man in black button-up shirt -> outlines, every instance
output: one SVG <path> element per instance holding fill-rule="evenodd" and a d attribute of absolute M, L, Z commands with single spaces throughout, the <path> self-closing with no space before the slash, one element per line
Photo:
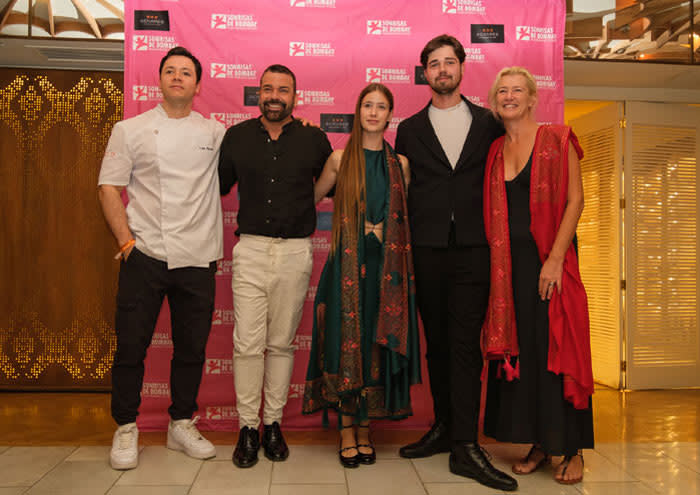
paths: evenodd
<path fill-rule="evenodd" d="M 228 194 L 235 183 L 239 183 L 240 203 L 237 234 L 251 234 L 283 238 L 298 238 L 307 237 L 315 231 L 316 217 L 313 189 L 314 182 L 319 176 L 324 164 L 332 149 L 324 133 L 319 129 L 312 126 L 305 126 L 298 120 L 291 118 L 282 127 L 277 139 L 273 139 L 273 132 L 267 130 L 264 116 L 248 120 L 228 129 L 221 148 L 219 175 L 222 195 Z"/>
<path fill-rule="evenodd" d="M 252 467 L 258 459 L 261 392 L 264 384 L 265 395 L 263 445 L 266 457 L 274 461 L 284 461 L 289 453 L 280 428 L 293 368 L 293 341 L 302 313 L 313 262 L 310 236 L 315 229 L 316 217 L 313 186 L 332 150 L 328 139 L 319 128 L 303 125 L 291 115 L 295 103 L 296 81 L 292 72 L 284 66 L 272 65 L 262 73 L 259 104 L 262 114 L 259 118 L 248 120 L 228 129 L 221 147 L 219 170 L 221 194 L 228 194 L 235 183 L 239 184 L 238 242 L 233 250 L 234 339 L 234 376 L 240 432 L 232 461 L 239 467 Z"/>

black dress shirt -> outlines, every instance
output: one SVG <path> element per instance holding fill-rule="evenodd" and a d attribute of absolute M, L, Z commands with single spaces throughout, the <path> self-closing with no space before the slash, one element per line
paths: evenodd
<path fill-rule="evenodd" d="M 227 130 L 221 146 L 219 167 L 220 190 L 222 195 L 228 194 L 234 184 L 238 183 L 239 198 L 238 227 L 237 234 L 251 234 L 284 238 L 302 238 L 312 234 L 316 226 L 316 215 L 313 186 L 332 150 L 325 133 L 316 127 L 302 125 L 300 121 L 294 120 L 284 126 L 281 134 L 277 140 L 273 140 L 258 117 L 233 126 Z"/>

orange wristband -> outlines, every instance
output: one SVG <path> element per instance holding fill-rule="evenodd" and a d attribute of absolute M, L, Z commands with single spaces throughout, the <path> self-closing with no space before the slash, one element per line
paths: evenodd
<path fill-rule="evenodd" d="M 123 245 L 121 246 L 119 251 L 115 255 L 114 259 L 117 260 L 123 257 L 124 253 L 131 247 L 135 245 L 135 240 L 132 238 Z"/>

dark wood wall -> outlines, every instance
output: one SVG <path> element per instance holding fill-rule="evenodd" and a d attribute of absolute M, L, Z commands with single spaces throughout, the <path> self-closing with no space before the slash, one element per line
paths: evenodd
<path fill-rule="evenodd" d="M 97 180 L 102 157 L 112 126 L 123 116 L 123 77 L 122 73 L 13 69 L 0 69 L 0 389 L 105 389 L 110 387 L 110 367 L 115 345 L 113 324 L 118 264 L 111 258 L 117 248 L 103 219 L 97 197 Z"/>

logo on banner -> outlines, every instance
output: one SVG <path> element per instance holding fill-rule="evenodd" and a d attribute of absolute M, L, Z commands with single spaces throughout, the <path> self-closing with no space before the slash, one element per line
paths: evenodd
<path fill-rule="evenodd" d="M 213 314 L 212 323 L 214 325 L 232 325 L 234 322 L 234 310 L 230 309 L 215 309 Z"/>
<path fill-rule="evenodd" d="M 233 372 L 233 363 L 232 359 L 206 359 L 205 373 L 208 375 L 231 375 Z"/>
<path fill-rule="evenodd" d="M 428 82 L 425 76 L 424 69 L 421 64 L 415 67 L 414 77 L 415 85 L 428 85 Z"/>
<path fill-rule="evenodd" d="M 321 129 L 326 132 L 335 133 L 351 133 L 354 118 L 354 114 L 329 113 L 331 114 L 321 113 L 320 115 L 321 125 Z"/>
<path fill-rule="evenodd" d="M 173 36 L 163 36 L 141 35 L 134 35 L 132 39 L 132 51 L 162 51 L 166 52 L 172 48 L 179 45 Z"/>
<path fill-rule="evenodd" d="M 134 10 L 134 30 L 145 30 L 168 31 L 170 30 L 169 19 L 169 12 L 166 10 L 161 11 L 147 10 Z"/>
<path fill-rule="evenodd" d="M 288 399 L 299 399 L 303 397 L 304 391 L 304 384 L 302 383 L 292 383 L 294 384 L 290 384 Z"/>
<path fill-rule="evenodd" d="M 257 30 L 257 21 L 253 14 L 211 14 L 211 21 L 210 25 L 211 29 L 228 30 L 243 30 L 248 31 Z"/>
<path fill-rule="evenodd" d="M 366 35 L 411 35 L 411 29 L 406 20 L 367 20 L 366 25 Z"/>
<path fill-rule="evenodd" d="M 311 349 L 311 345 L 312 337 L 311 335 L 301 335 L 297 334 L 293 342 L 293 349 L 298 350 L 307 351 Z M 315 290 L 314 293 L 315 295 Z"/>
<path fill-rule="evenodd" d="M 446 14 L 486 14 L 486 9 L 483 5 L 483 0 L 442 0 L 442 12 Z"/>
<path fill-rule="evenodd" d="M 477 48 L 465 47 L 465 63 L 485 63 L 485 56 L 482 52 L 482 48 Z"/>
<path fill-rule="evenodd" d="M 316 230 L 323 231 L 331 231 L 332 227 L 332 212 L 327 211 L 317 212 L 317 223 Z M 354 121 L 354 114 L 353 119 Z"/>
<path fill-rule="evenodd" d="M 143 51 L 148 50 L 148 43 L 147 36 L 143 35 L 133 36 L 132 50 L 137 51 Z"/>
<path fill-rule="evenodd" d="M 290 7 L 311 8 L 335 8 L 336 4 L 336 0 L 290 0 Z"/>
<path fill-rule="evenodd" d="M 165 332 L 159 332 L 157 331 L 153 333 L 151 340 L 151 347 L 172 347 L 173 344 L 169 333 Z"/>
<path fill-rule="evenodd" d="M 223 125 L 227 128 L 237 124 L 244 121 L 248 120 L 254 117 L 254 113 L 240 112 L 238 113 L 211 113 L 210 118 L 215 120 Z"/>
<path fill-rule="evenodd" d="M 398 126 L 404 119 L 403 117 L 392 117 L 388 127 L 388 130 L 395 130 L 399 127 Z"/>
<path fill-rule="evenodd" d="M 553 27 L 525 26 L 516 26 L 516 40 L 521 41 L 548 42 L 556 42 L 557 36 Z"/>
<path fill-rule="evenodd" d="M 297 106 L 307 105 L 316 106 L 330 106 L 334 105 L 334 98 L 330 93 L 330 91 L 322 90 L 296 90 L 297 100 Z"/>
<path fill-rule="evenodd" d="M 258 106 L 259 100 L 259 86 L 244 86 L 244 106 Z"/>
<path fill-rule="evenodd" d="M 223 213 L 223 222 L 224 226 L 233 226 L 237 224 L 237 211 L 228 211 L 224 210 Z"/>
<path fill-rule="evenodd" d="M 257 79 L 257 72 L 252 64 L 235 64 L 215 63 L 211 63 L 210 68 L 210 77 L 214 79 Z"/>
<path fill-rule="evenodd" d="M 160 101 L 162 98 L 162 94 L 159 86 L 134 85 L 132 88 L 132 97 L 133 101 Z"/>
<path fill-rule="evenodd" d="M 232 260 L 221 259 L 217 261 L 217 270 L 216 275 L 226 275 L 230 276 L 232 273 Z"/>
<path fill-rule="evenodd" d="M 289 55 L 292 56 L 304 56 L 305 52 L 304 43 L 302 42 L 290 42 L 289 47 Z"/>
<path fill-rule="evenodd" d="M 466 98 L 471 102 L 477 105 L 482 106 L 485 104 L 479 96 L 477 96 L 465 95 Z"/>
<path fill-rule="evenodd" d="M 312 248 L 314 252 L 320 252 L 327 253 L 330 249 L 330 241 L 323 237 L 312 237 Z"/>
<path fill-rule="evenodd" d="M 488 43 L 505 43 L 504 25 L 500 24 L 471 24 L 471 43 L 479 44 Z"/>
<path fill-rule="evenodd" d="M 168 383 L 148 382 L 143 382 L 142 389 L 141 393 L 142 397 L 170 397 L 170 389 Z"/>
<path fill-rule="evenodd" d="M 536 83 L 538 89 L 547 90 L 553 90 L 557 89 L 557 81 L 553 79 L 552 75 L 547 75 L 533 74 L 533 78 L 535 79 Z"/>
<path fill-rule="evenodd" d="M 366 82 L 371 83 L 410 83 L 410 73 L 405 68 L 366 68 Z"/>
<path fill-rule="evenodd" d="M 331 57 L 335 56 L 335 50 L 329 42 L 307 42 L 289 41 L 289 56 L 298 56 L 321 57 Z"/>
<path fill-rule="evenodd" d="M 318 288 L 316 285 L 310 285 L 307 292 L 306 301 L 313 302 L 315 301 L 315 299 Z"/>
<path fill-rule="evenodd" d="M 215 421 L 228 420 L 235 420 L 239 417 L 235 406 L 211 406 L 206 408 L 205 415 L 206 419 Z"/>

